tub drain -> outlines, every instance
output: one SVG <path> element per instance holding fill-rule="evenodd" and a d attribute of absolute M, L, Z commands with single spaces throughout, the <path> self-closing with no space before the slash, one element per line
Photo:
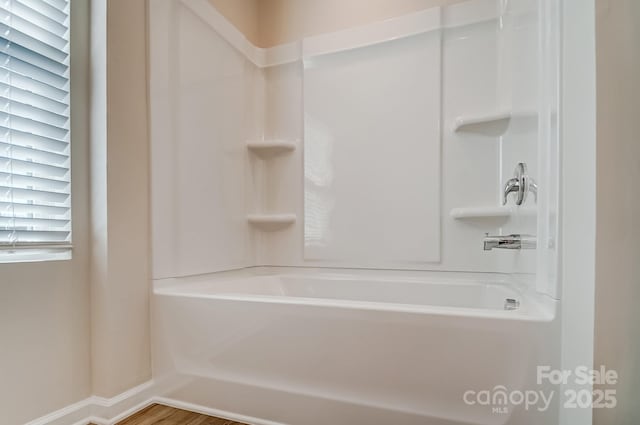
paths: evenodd
<path fill-rule="evenodd" d="M 516 310 L 520 307 L 520 303 L 518 300 L 511 298 L 506 298 L 505 301 L 504 306 L 504 310 Z"/>

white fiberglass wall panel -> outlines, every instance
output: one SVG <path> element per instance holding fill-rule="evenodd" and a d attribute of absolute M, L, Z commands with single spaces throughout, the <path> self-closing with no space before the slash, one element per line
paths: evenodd
<path fill-rule="evenodd" d="M 538 131 L 539 85 L 538 72 L 539 68 L 538 35 L 538 2 L 534 0 L 513 0 L 505 4 L 502 13 L 502 23 L 498 37 L 500 53 L 498 68 L 500 74 L 499 92 L 503 109 L 509 111 L 511 115 L 508 127 L 500 139 L 501 155 L 501 188 L 514 174 L 514 169 L 519 162 L 526 163 L 528 173 L 536 182 L 540 182 L 541 173 L 538 164 Z M 519 208 L 514 208 L 513 218 L 500 230 L 505 234 L 525 234 L 536 235 L 537 225 L 537 196 L 530 192 L 525 201 Z M 518 273 L 534 274 L 536 267 L 537 250 L 519 250 L 508 256 L 503 256 L 504 267 Z M 514 194 L 508 197 L 507 205 L 515 207 Z M 549 187 L 539 187 L 540 192 L 545 192 Z"/>
<path fill-rule="evenodd" d="M 358 49 L 305 59 L 304 74 L 304 251 L 306 260 L 337 261 L 356 266 L 376 266 L 436 262 L 440 261 L 440 153 L 441 43 L 439 30 Z"/>
<path fill-rule="evenodd" d="M 152 170 L 154 278 L 159 278 L 206 273 L 250 265 L 249 234 L 246 223 L 248 172 L 245 142 L 257 132 L 261 121 L 259 103 L 255 95 L 261 82 L 261 71 L 223 39 L 212 27 L 179 2 L 155 1 L 151 3 L 151 92 Z"/>
<path fill-rule="evenodd" d="M 480 271 L 489 272 L 510 272 L 508 268 L 499 268 L 501 256 L 509 255 L 508 250 L 483 251 L 483 237 L 485 233 L 498 234 L 499 230 L 510 218 L 506 217 L 476 217 L 461 220 L 451 216 L 451 211 L 461 207 L 494 208 L 500 205 L 500 154 L 499 139 L 490 125 L 474 131 L 455 131 L 456 122 L 461 118 L 480 116 L 498 111 L 497 36 L 499 20 L 492 19 L 460 26 L 455 19 L 447 20 L 453 13 L 448 7 L 444 12 L 445 23 L 452 26 L 445 29 L 443 41 L 443 101 L 442 105 L 443 123 L 443 180 L 442 184 L 443 222 L 442 249 L 443 253 L 442 270 Z M 454 10 L 474 2 L 459 4 Z"/>

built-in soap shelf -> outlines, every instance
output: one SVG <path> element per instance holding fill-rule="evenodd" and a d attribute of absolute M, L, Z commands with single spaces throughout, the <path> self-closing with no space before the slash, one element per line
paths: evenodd
<path fill-rule="evenodd" d="M 257 213 L 247 215 L 247 221 L 249 225 L 256 229 L 267 232 L 283 230 L 295 224 L 297 218 L 295 214 L 283 213 Z M 290 140 L 268 139 L 269 140 L 251 141 L 246 143 L 247 149 L 261 159 L 268 159 L 286 154 L 292 152 L 296 149 L 297 142 Z M 275 171 L 264 167 L 259 162 L 255 164 L 257 172 L 262 175 L 261 179 L 269 180 L 264 173 Z"/>
<path fill-rule="evenodd" d="M 506 126 L 511 118 L 511 112 L 504 111 L 494 113 L 477 115 L 459 116 L 455 119 L 453 131 L 456 132 L 473 131 L 481 126 L 491 125 Z"/>
<path fill-rule="evenodd" d="M 516 215 L 533 216 L 536 214 L 536 208 L 530 207 L 497 206 L 496 206 L 491 207 L 467 207 L 453 208 L 450 212 L 450 216 L 455 219 L 493 218 L 508 218 Z"/>
<path fill-rule="evenodd" d="M 295 214 L 248 214 L 247 219 L 248 223 L 259 230 L 266 231 L 275 231 L 284 229 L 294 224 L 297 218 Z"/>
<path fill-rule="evenodd" d="M 458 116 L 454 121 L 453 132 L 499 133 L 500 134 L 505 132 L 511 120 L 515 118 L 536 118 L 537 112 L 532 109 L 526 110 L 510 111 L 506 110 L 483 114 Z"/>
<path fill-rule="evenodd" d="M 292 141 L 280 140 L 267 140 L 263 141 L 247 142 L 247 147 L 249 151 L 254 153 L 262 158 L 269 158 L 294 151 L 296 147 L 296 143 Z"/>

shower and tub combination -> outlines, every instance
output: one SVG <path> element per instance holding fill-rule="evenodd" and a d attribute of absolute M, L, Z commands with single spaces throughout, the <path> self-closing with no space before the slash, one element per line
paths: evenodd
<path fill-rule="evenodd" d="M 166 403 L 258 424 L 312 425 L 329 423 L 384 424 L 552 424 L 559 413 L 555 389 L 538 380 L 539 367 L 559 368 L 557 249 L 557 12 L 553 1 L 515 0 L 469 0 L 261 49 L 253 45 L 206 0 L 156 0 L 150 2 L 153 261 L 153 371 Z M 533 404 L 513 398 L 517 393 L 542 395 Z"/>

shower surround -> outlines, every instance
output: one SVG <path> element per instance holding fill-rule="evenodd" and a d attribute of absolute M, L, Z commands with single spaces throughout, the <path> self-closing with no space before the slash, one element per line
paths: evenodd
<path fill-rule="evenodd" d="M 557 399 L 540 409 L 531 406 L 475 403 L 468 397 L 484 390 L 502 392 L 554 390 L 536 382 L 537 366 L 557 367 L 559 360 L 558 291 L 555 277 L 557 182 L 554 178 L 557 116 L 553 26 L 541 24 L 552 16 L 547 2 L 475 0 L 419 12 L 266 49 L 254 47 L 207 0 L 150 1 L 152 178 L 154 377 L 164 403 L 255 424 L 393 423 L 437 425 L 551 423 L 557 415 Z M 531 195 L 523 206 L 501 205 L 501 190 L 517 162 L 525 162 L 541 185 L 537 200 Z M 538 249 L 484 252 L 481 239 L 486 234 L 520 233 L 545 236 Z"/>

